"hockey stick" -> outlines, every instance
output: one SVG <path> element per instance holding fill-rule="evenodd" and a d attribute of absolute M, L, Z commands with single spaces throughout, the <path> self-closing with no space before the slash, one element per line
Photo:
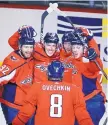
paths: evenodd
<path fill-rule="evenodd" d="M 107 75 L 104 71 L 100 66 L 98 62 L 95 60 L 93 60 L 97 66 L 103 74 L 108 81 L 108 76 Z"/>
<path fill-rule="evenodd" d="M 49 13 L 50 15 L 51 11 L 52 13 L 53 11 L 52 7 L 49 6 L 43 13 L 41 17 L 41 25 L 40 38 L 40 42 L 44 43 L 43 42 L 43 35 L 44 23 L 45 19 Z"/>
<path fill-rule="evenodd" d="M 55 10 L 58 6 L 58 4 L 54 3 L 55 4 L 50 3 L 48 8 L 44 11 L 41 17 L 41 29 L 40 38 L 40 42 L 43 42 L 43 35 L 44 23 L 45 19 L 48 15 L 49 14 L 54 11 L 54 8 Z"/>
<path fill-rule="evenodd" d="M 77 32 L 77 30 L 74 25 L 70 19 L 64 12 L 57 8 L 53 8 L 55 12 L 56 12 L 66 18 L 67 20 L 71 25 L 75 31 L 82 42 L 84 45 L 85 43 L 85 42 L 81 35 Z M 107 75 L 104 71 L 100 66 L 96 60 L 94 61 L 97 66 L 103 74 L 108 81 L 108 76 Z"/>
<path fill-rule="evenodd" d="M 77 32 L 77 30 L 73 23 L 70 19 L 64 12 L 57 8 L 53 8 L 54 11 L 66 18 L 69 23 L 70 23 L 74 30 L 77 34 L 80 39 L 85 46 L 85 42 L 83 38 L 80 34 L 81 33 Z M 58 5 L 57 6 L 58 8 Z"/>

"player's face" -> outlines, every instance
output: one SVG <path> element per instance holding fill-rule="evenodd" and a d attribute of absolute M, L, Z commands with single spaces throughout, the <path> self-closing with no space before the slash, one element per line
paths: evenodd
<path fill-rule="evenodd" d="M 33 52 L 33 50 L 34 46 L 32 45 L 22 45 L 21 50 L 22 53 L 25 58 L 30 58 Z"/>
<path fill-rule="evenodd" d="M 83 46 L 81 45 L 72 45 L 72 53 L 74 58 L 79 58 L 83 56 Z"/>
<path fill-rule="evenodd" d="M 52 55 L 56 52 L 57 44 L 53 43 L 45 43 L 44 45 L 46 54 L 49 56 L 54 56 Z"/>
<path fill-rule="evenodd" d="M 64 42 L 63 46 L 66 52 L 66 53 L 70 53 L 71 51 L 71 43 L 69 42 Z"/>

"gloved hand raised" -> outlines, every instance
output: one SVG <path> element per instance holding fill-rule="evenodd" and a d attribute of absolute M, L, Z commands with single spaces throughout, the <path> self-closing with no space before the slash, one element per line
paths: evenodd
<path fill-rule="evenodd" d="M 95 48 L 89 48 L 88 51 L 88 59 L 92 61 L 96 59 L 97 58 L 97 54 L 94 49 Z"/>
<path fill-rule="evenodd" d="M 93 34 L 91 30 L 81 27 L 79 28 L 77 28 L 77 32 L 82 36 L 84 37 L 84 35 L 87 39 L 87 41 L 89 41 L 93 38 Z"/>
<path fill-rule="evenodd" d="M 25 37 L 32 38 L 36 36 L 37 34 L 33 27 L 31 26 L 24 25 L 18 29 L 18 31 L 20 35 L 20 37 Z"/>

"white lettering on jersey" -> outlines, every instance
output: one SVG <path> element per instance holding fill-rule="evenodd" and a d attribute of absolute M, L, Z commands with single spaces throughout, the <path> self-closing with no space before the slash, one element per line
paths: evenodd
<path fill-rule="evenodd" d="M 66 85 L 43 85 L 42 88 L 42 90 L 47 90 L 54 91 L 58 90 L 63 91 L 70 91 L 71 87 L 70 89 L 70 86 Z"/>

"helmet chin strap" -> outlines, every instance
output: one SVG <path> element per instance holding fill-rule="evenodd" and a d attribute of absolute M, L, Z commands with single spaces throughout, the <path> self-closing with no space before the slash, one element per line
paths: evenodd
<path fill-rule="evenodd" d="M 19 54 L 23 59 L 24 57 L 24 56 L 21 50 L 19 50 Z"/>
<path fill-rule="evenodd" d="M 20 43 L 19 46 L 19 50 L 21 50 L 22 45 Z"/>
<path fill-rule="evenodd" d="M 19 52 L 19 54 L 22 58 L 27 59 L 22 52 L 21 48 L 20 47 L 18 54 Z"/>

